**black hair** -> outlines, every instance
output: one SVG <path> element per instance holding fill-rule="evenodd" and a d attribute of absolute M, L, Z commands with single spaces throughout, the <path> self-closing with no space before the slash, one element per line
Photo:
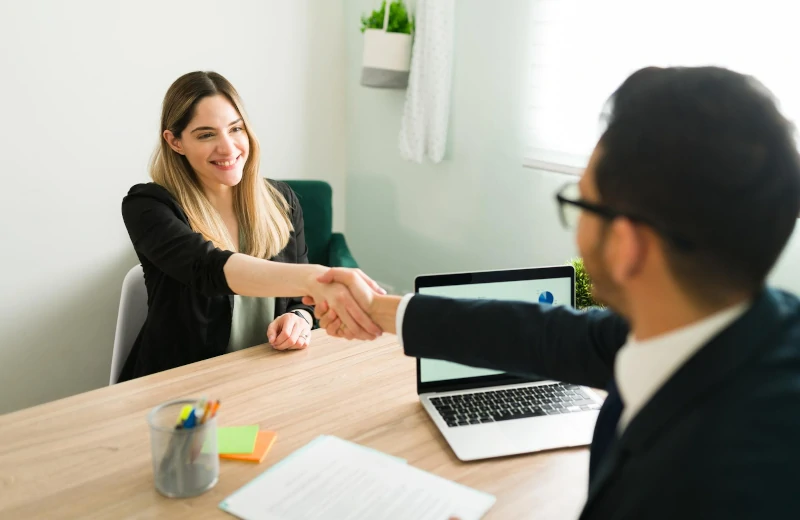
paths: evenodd
<path fill-rule="evenodd" d="M 663 241 L 669 266 L 684 288 L 709 301 L 733 291 L 756 292 L 763 284 L 792 233 L 800 208 L 800 162 L 791 123 L 781 114 L 770 92 L 754 78 L 719 67 L 648 68 L 633 73 L 610 98 L 595 171 L 597 188 L 603 203 L 616 211 L 639 216 L 658 230 L 665 230 L 690 244 L 687 248 L 667 239 Z"/>

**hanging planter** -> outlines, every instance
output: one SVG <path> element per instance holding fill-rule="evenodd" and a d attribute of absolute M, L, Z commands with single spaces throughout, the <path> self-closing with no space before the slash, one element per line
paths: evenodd
<path fill-rule="evenodd" d="M 362 25 L 361 30 L 364 35 L 361 84 L 369 87 L 402 89 L 407 87 L 410 67 L 413 25 L 409 10 L 402 0 L 395 0 L 390 2 L 387 10 L 387 2 L 383 0 L 380 9 L 361 17 Z"/>

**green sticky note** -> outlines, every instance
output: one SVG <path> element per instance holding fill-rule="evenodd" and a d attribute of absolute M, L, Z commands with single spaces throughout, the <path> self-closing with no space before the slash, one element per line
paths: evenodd
<path fill-rule="evenodd" d="M 218 453 L 223 454 L 249 454 L 254 451 L 259 427 L 258 425 L 241 426 L 219 427 L 217 430 L 217 435 Z"/>

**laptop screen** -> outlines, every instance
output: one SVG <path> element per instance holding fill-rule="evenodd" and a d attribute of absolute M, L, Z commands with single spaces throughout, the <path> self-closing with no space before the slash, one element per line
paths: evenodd
<path fill-rule="evenodd" d="M 574 306 L 574 272 L 571 267 L 562 267 L 515 270 L 453 275 L 437 275 L 418 278 L 416 290 L 420 294 L 453 298 L 506 300 L 532 302 L 545 304 Z M 452 386 L 461 383 L 479 383 L 483 381 L 492 385 L 511 376 L 499 371 L 477 368 L 446 361 L 421 358 L 418 362 L 418 386 L 420 390 L 425 389 L 432 390 L 443 385 Z"/>

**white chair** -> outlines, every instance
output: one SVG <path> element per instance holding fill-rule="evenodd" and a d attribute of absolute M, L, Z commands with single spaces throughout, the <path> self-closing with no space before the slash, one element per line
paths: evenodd
<path fill-rule="evenodd" d="M 122 368 L 145 321 L 148 312 L 147 295 L 142 266 L 138 264 L 128 272 L 123 281 L 112 358 L 109 385 L 113 385 L 118 381 Z"/>

